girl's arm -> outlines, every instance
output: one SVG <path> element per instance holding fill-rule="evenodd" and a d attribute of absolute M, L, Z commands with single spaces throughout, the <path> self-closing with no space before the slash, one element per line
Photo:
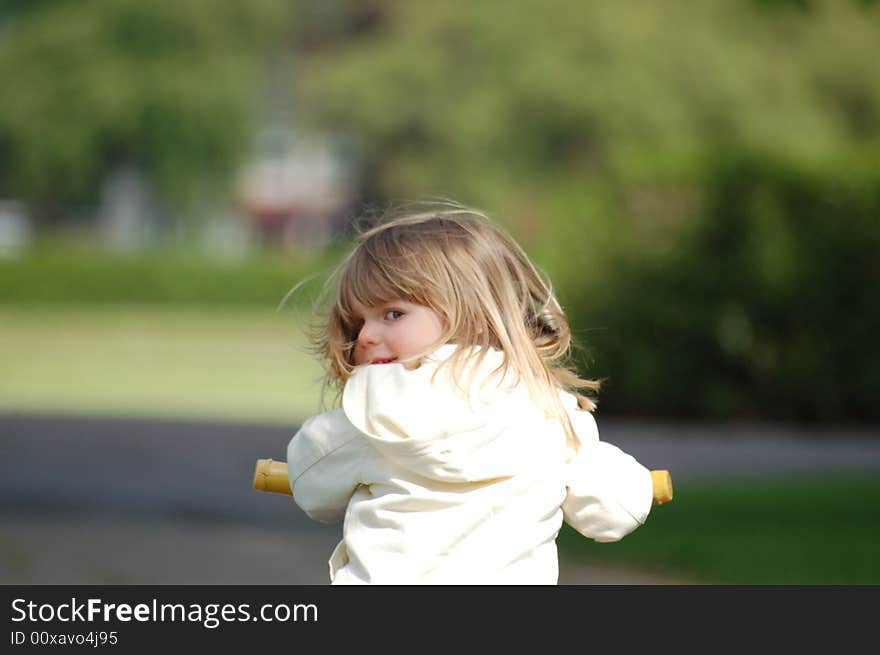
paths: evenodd
<path fill-rule="evenodd" d="M 620 540 L 645 522 L 654 501 L 654 484 L 651 472 L 630 456 L 610 443 L 598 442 L 583 444 L 575 457 L 568 465 L 567 476 L 567 495 L 562 507 L 566 522 L 586 537 L 602 542 L 607 542 Z"/>
<path fill-rule="evenodd" d="M 306 421 L 289 443 L 287 453 L 289 487 L 295 501 L 305 513 L 315 520 L 328 523 L 343 519 L 350 497 L 361 483 L 360 474 L 366 445 L 358 432 L 345 417 L 343 411 L 339 409 L 313 417 Z M 255 486 L 260 481 L 255 474 Z"/>
<path fill-rule="evenodd" d="M 645 522 L 653 504 L 671 500 L 671 480 L 666 471 L 651 472 L 632 457 L 612 444 L 600 441 L 594 417 L 590 412 L 576 408 L 569 408 L 569 416 L 580 443 L 578 450 L 571 455 L 566 472 L 567 495 L 562 507 L 566 522 L 585 536 L 600 542 L 607 542 L 620 540 Z"/>

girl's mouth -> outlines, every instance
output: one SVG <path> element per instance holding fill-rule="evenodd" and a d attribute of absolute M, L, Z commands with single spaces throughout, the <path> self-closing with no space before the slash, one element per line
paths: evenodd
<path fill-rule="evenodd" d="M 385 364 L 394 362 L 398 358 L 377 358 L 379 359 L 374 359 L 370 361 L 370 364 Z"/>

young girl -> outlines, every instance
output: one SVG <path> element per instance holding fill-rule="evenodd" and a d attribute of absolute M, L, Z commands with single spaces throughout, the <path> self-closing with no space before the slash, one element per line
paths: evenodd
<path fill-rule="evenodd" d="M 343 519 L 343 537 L 329 561 L 331 583 L 556 584 L 558 580 L 556 538 L 564 520 L 589 539 L 617 541 L 645 522 L 652 505 L 651 472 L 616 447 L 600 441 L 593 416 L 594 402 L 583 391 L 596 391 L 599 384 L 580 378 L 564 363 L 570 347 L 570 328 L 554 293 L 519 246 L 481 214 L 461 207 L 391 219 L 363 233 L 336 273 L 335 297 L 316 343 L 327 367 L 327 381 L 341 392 L 341 407 L 308 419 L 287 446 L 289 477 L 295 501 L 310 517 L 324 523 Z"/>

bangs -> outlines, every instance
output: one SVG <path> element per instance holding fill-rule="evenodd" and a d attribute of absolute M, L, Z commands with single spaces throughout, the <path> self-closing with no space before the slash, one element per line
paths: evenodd
<path fill-rule="evenodd" d="M 358 322 L 354 315 L 354 305 L 359 304 L 366 307 L 373 307 L 395 300 L 401 300 L 431 307 L 427 292 L 432 285 L 428 279 L 430 275 L 412 252 L 404 253 L 401 248 L 392 248 L 386 243 L 382 253 L 376 252 L 375 244 L 364 243 L 353 252 L 340 274 L 336 306 L 344 331 L 349 334 Z"/>

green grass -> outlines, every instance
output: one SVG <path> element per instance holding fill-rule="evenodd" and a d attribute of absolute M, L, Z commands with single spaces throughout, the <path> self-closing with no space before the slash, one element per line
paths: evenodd
<path fill-rule="evenodd" d="M 320 366 L 306 350 L 302 316 L 293 312 L 276 313 L 273 306 L 260 309 L 202 307 L 93 306 L 71 307 L 48 306 L 0 307 L 0 411 L 150 416 L 293 423 L 320 410 Z"/>
<path fill-rule="evenodd" d="M 159 306 L 64 306 L 54 305 L 0 306 L 0 411 L 12 411 L 242 420 L 293 425 L 320 409 L 320 367 L 306 351 L 303 316 L 292 311 L 276 313 L 274 308 L 167 307 Z M 676 480 L 674 501 L 654 509 L 646 524 L 620 542 L 598 545 L 565 528 L 559 537 L 559 547 L 593 560 L 622 564 L 698 582 L 744 584 L 880 584 L 880 478 L 789 479 L 772 481 L 689 483 Z"/>
<path fill-rule="evenodd" d="M 837 477 L 829 478 L 788 478 L 771 481 L 730 481 L 710 483 L 676 483 L 674 501 L 654 508 L 646 524 L 619 542 L 599 544 L 585 539 L 566 526 L 559 538 L 559 548 L 599 561 L 636 566 L 642 569 L 677 576 L 700 583 L 739 584 L 880 584 L 880 477 Z"/>

